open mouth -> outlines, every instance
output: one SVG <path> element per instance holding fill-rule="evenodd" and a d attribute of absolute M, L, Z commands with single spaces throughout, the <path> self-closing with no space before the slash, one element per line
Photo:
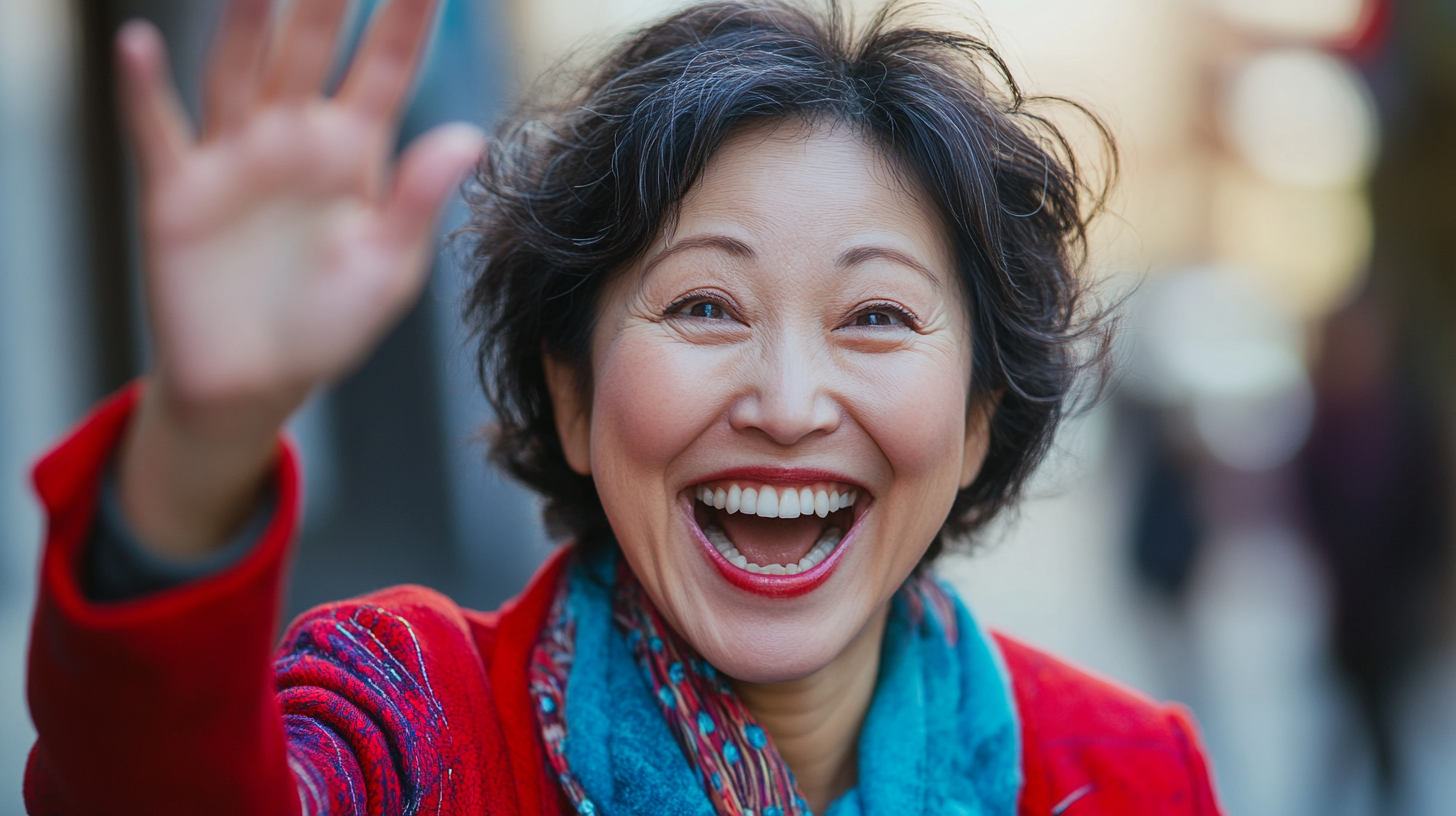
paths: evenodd
<path fill-rule="evenodd" d="M 692 515 L 705 540 L 720 557 L 712 559 L 727 578 L 740 587 L 773 595 L 798 594 L 820 584 L 838 559 L 837 553 L 870 500 L 857 485 L 828 481 L 777 484 L 739 479 L 723 479 L 694 485 Z"/>

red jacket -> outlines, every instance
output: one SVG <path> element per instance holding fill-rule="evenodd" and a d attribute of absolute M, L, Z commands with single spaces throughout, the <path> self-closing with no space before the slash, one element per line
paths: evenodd
<path fill-rule="evenodd" d="M 292 454 L 285 451 L 278 472 L 279 508 L 261 544 L 242 562 L 221 574 L 135 601 L 96 605 L 82 596 L 77 562 L 92 525 L 101 474 L 123 430 L 136 396 L 129 392 L 103 406 L 36 467 L 35 482 L 50 518 L 30 651 L 28 697 L 39 736 L 26 770 L 25 799 L 32 814 L 289 814 L 312 811 L 387 813 L 506 814 L 537 816 L 568 813 L 544 756 L 526 686 L 526 661 L 549 606 L 565 558 L 552 557 L 521 595 L 492 614 L 463 610 L 441 595 L 420 587 L 399 587 L 312 610 L 291 624 L 281 652 L 274 652 L 282 585 L 298 510 L 298 475 Z M 1218 809 L 1195 728 L 1189 714 L 1092 675 L 1002 635 L 995 636 L 1010 671 L 1022 730 L 1025 778 L 1019 813 L 1031 815 L 1218 814 Z"/>

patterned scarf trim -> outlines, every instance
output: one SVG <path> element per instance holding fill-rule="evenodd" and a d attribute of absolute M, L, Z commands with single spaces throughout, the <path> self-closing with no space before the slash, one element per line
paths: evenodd
<path fill-rule="evenodd" d="M 695 769 L 718 816 L 812 816 L 799 792 L 792 774 L 765 730 L 757 723 L 721 674 L 667 626 L 624 561 L 618 563 L 613 600 L 613 617 L 689 764 Z M 529 662 L 529 685 L 548 758 L 564 794 L 581 816 L 596 816 L 599 810 L 571 769 L 566 756 L 566 691 L 575 652 L 575 623 L 568 609 L 568 579 L 563 579 Z M 900 590 L 913 623 L 919 623 L 927 613 L 933 616 L 953 647 L 957 639 L 955 603 L 928 573 L 917 570 Z"/>

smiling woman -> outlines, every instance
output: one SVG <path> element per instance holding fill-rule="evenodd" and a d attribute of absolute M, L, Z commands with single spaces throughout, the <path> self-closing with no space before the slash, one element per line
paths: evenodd
<path fill-rule="evenodd" d="M 738 680 L 767 681 L 805 677 L 828 663 L 878 615 L 918 562 L 984 458 L 986 410 L 973 405 L 970 319 L 942 219 L 855 129 L 829 122 L 772 118 L 729 135 L 676 211 L 673 227 L 650 245 L 639 270 L 624 270 L 602 288 L 590 348 L 592 394 L 578 395 L 578 377 L 565 375 L 566 363 L 549 355 L 546 362 L 564 458 L 577 473 L 593 477 L 615 541 L 659 610 L 710 662 Z M 696 498 L 708 488 L 725 491 L 723 513 Z M 728 494 L 737 489 L 739 513 L 727 513 Z M 825 515 L 811 512 L 820 492 L 825 494 Z M 728 542 L 725 557 L 712 539 Z"/>
<path fill-rule="evenodd" d="M 160 73 L 160 42 L 142 26 L 122 33 L 129 108 L 142 157 L 155 370 L 146 382 L 112 401 L 38 467 L 37 484 L 52 516 L 32 653 L 32 708 L 40 735 L 26 779 L 32 812 L 683 814 L 1207 814 L 1217 809 L 1193 725 L 1179 707 L 1159 705 L 982 628 L 930 568 L 946 544 L 963 541 L 1013 499 L 1044 453 L 1080 374 L 1100 367 L 1108 328 L 1080 302 L 1087 190 L 1058 131 L 1028 111 L 1001 63 L 977 40 L 915 27 L 886 11 L 856 33 L 837 14 L 774 0 L 730 0 L 696 6 L 640 32 L 611 52 L 573 98 L 508 119 L 478 166 L 469 228 L 478 278 L 466 309 L 478 335 L 483 385 L 499 413 L 495 459 L 545 496 L 547 517 L 569 541 L 517 599 L 495 613 L 472 613 L 425 589 L 405 586 L 310 611 L 292 625 L 270 669 L 268 641 L 298 504 L 293 460 L 277 429 L 308 391 L 348 370 L 417 291 L 431 216 L 481 145 L 458 128 L 423 137 L 385 185 L 384 147 L 432 12 L 427 0 L 390 2 L 336 97 L 317 97 L 326 64 L 308 44 L 334 35 L 344 0 L 300 0 L 271 47 L 266 2 L 237 0 L 219 43 L 203 139 L 190 139 Z"/>

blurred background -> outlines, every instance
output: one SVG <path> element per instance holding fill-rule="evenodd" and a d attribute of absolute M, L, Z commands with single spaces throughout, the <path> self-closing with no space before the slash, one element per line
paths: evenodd
<path fill-rule="evenodd" d="M 1456 501 L 1456 0 L 944 0 L 935 18 L 990 39 L 1028 90 L 1082 101 L 1108 122 L 1122 149 L 1122 179 L 1095 232 L 1091 268 L 1108 297 L 1128 296 L 1118 354 L 1121 374 L 1108 400 L 1069 423 L 1025 504 L 984 537 L 976 555 L 948 557 L 941 566 L 985 621 L 1198 714 L 1230 815 L 1456 814 L 1456 625 L 1452 511 Z M 21 813 L 20 774 L 33 734 L 23 703 L 24 655 L 41 522 L 28 482 L 29 463 L 99 399 L 146 368 L 147 344 L 138 288 L 131 172 L 111 97 L 110 37 L 121 20 L 144 15 L 163 27 L 186 100 L 196 109 L 200 68 L 220 0 L 0 0 L 0 814 Z M 457 311 L 464 276 L 447 248 L 423 300 L 358 373 L 308 405 L 292 424 L 305 460 L 307 495 L 301 552 L 288 612 L 406 580 L 439 587 L 466 605 L 491 608 L 515 592 L 549 549 L 532 496 L 487 469 L 477 433 L 488 420 Z M 403 138 L 445 119 L 492 122 L 514 98 L 556 75 L 560 62 L 681 4 L 664 0 L 448 0 Z M 1052 112 L 1089 147 L 1084 122 Z M 354 34 L 374 3 L 360 0 Z"/>

